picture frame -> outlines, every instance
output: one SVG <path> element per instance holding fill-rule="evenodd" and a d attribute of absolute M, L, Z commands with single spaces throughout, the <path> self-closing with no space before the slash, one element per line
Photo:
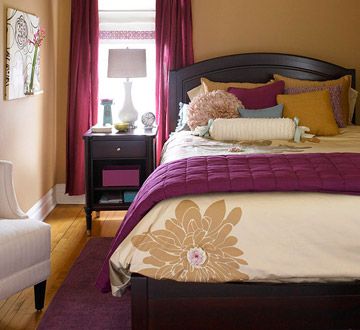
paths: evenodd
<path fill-rule="evenodd" d="M 40 90 L 40 55 L 39 48 L 36 55 L 33 79 L 33 89 L 29 92 L 28 87 L 29 85 L 34 58 L 35 46 L 28 41 L 33 39 L 35 34 L 39 28 L 39 17 L 30 13 L 24 12 L 20 10 L 12 8 L 7 8 L 7 22 L 6 27 L 7 35 L 6 58 L 5 87 L 5 100 L 11 100 L 21 98 L 27 96 L 25 95 L 33 94 Z"/>

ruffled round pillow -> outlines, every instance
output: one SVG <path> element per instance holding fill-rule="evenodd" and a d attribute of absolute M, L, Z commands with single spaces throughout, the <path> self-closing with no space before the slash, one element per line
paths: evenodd
<path fill-rule="evenodd" d="M 218 90 L 207 93 L 199 95 L 194 98 L 189 105 L 188 110 L 188 124 L 191 130 L 193 130 L 198 126 L 203 126 L 207 125 L 209 119 L 224 118 L 235 118 L 239 116 L 238 108 L 244 108 L 241 102 L 234 95 L 222 90 Z"/>

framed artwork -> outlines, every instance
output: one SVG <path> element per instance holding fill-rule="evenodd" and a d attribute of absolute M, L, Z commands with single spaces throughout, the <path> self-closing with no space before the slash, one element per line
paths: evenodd
<path fill-rule="evenodd" d="M 13 8 L 7 8 L 7 36 L 6 59 L 5 90 L 5 99 L 10 100 L 17 99 L 40 90 L 39 76 L 40 60 L 40 55 L 39 48 L 35 53 L 35 45 L 29 42 L 29 40 L 33 40 L 35 34 L 39 28 L 39 17 Z M 34 63 L 32 89 L 30 93 L 28 90 L 32 73 L 33 63 Z"/>

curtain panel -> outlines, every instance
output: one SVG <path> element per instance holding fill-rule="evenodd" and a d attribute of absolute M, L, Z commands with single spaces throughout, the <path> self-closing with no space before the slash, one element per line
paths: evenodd
<path fill-rule="evenodd" d="M 168 139 L 169 135 L 168 97 L 169 91 L 169 71 L 193 64 L 194 60 L 193 52 L 192 25 L 191 0 L 156 0 L 155 32 L 156 52 L 156 115 L 158 128 L 157 145 L 157 160 L 159 161 L 163 144 Z"/>
<path fill-rule="evenodd" d="M 97 122 L 98 98 L 98 63 L 99 31 L 98 0 L 72 0 L 71 13 L 71 35 L 69 77 L 68 104 L 67 129 L 67 171 L 66 192 L 70 195 L 79 195 L 85 193 L 84 156 L 84 148 L 82 139 L 82 135 L 92 126 Z"/>

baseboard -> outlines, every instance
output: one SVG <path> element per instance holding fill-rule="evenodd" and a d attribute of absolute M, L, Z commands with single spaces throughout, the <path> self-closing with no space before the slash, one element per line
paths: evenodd
<path fill-rule="evenodd" d="M 56 200 L 57 204 L 85 204 L 85 195 L 73 196 L 69 196 L 69 195 L 65 193 L 65 184 L 56 184 L 55 188 L 56 196 Z"/>
<path fill-rule="evenodd" d="M 28 216 L 32 219 L 40 221 L 44 221 L 46 217 L 55 207 L 57 203 L 56 201 L 55 190 L 54 188 L 51 188 L 37 203 L 26 212 Z"/>
<path fill-rule="evenodd" d="M 75 196 L 70 196 L 65 193 L 65 184 L 57 184 L 52 188 L 32 207 L 25 213 L 32 219 L 40 221 L 44 221 L 47 215 L 55 208 L 57 204 L 80 204 L 85 205 L 85 195 Z"/>

